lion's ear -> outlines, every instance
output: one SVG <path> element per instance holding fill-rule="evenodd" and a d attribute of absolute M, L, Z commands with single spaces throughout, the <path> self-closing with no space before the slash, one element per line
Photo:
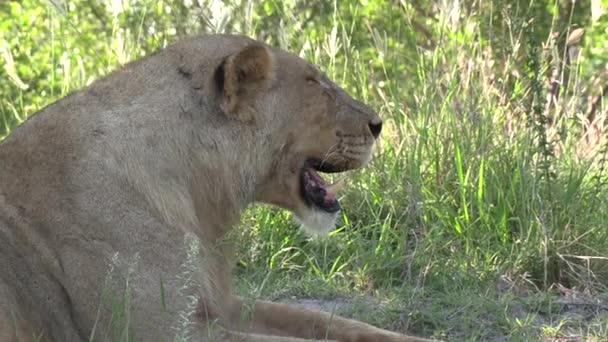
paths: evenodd
<path fill-rule="evenodd" d="M 221 108 L 227 115 L 242 121 L 249 122 L 255 120 L 255 115 L 251 107 L 257 96 L 268 88 L 274 77 L 274 60 L 272 52 L 266 47 L 260 44 L 255 43 L 244 48 L 226 59 L 219 71 L 219 75 L 216 74 L 216 82 L 223 91 L 222 96 Z"/>

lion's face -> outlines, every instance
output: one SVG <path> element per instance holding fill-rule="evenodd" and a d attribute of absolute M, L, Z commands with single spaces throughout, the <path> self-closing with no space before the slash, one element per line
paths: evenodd
<path fill-rule="evenodd" d="M 256 200 L 276 205 L 293 211 L 307 229 L 315 233 L 328 232 L 333 226 L 340 207 L 336 195 L 341 183 L 328 184 L 318 172 L 337 173 L 359 168 L 370 160 L 373 146 L 381 131 L 382 122 L 378 115 L 365 105 L 350 96 L 313 66 L 295 55 L 279 50 L 274 50 L 254 42 L 224 59 L 215 73 L 214 82 L 221 95 L 221 109 L 226 115 L 251 127 L 264 137 L 259 138 L 261 147 L 248 151 L 252 153 L 272 153 L 260 160 L 270 160 L 262 171 L 262 178 L 256 187 Z"/>
<path fill-rule="evenodd" d="M 325 233 L 333 228 L 340 206 L 336 196 L 341 182 L 330 184 L 318 173 L 336 173 L 359 168 L 370 160 L 373 146 L 381 131 L 382 122 L 378 115 L 365 105 L 354 99 L 314 67 L 297 56 L 280 51 L 273 51 L 272 56 L 273 69 L 269 77 L 270 81 L 262 95 L 258 95 L 252 105 L 256 114 L 255 124 L 268 131 L 276 152 L 266 178 L 257 191 L 257 200 L 279 206 L 292 211 L 308 230 L 317 233 Z"/>

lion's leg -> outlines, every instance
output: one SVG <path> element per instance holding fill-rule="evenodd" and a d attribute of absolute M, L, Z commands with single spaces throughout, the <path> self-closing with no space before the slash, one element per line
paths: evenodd
<path fill-rule="evenodd" d="M 401 342 L 410 341 L 430 341 L 425 339 L 402 335 L 377 328 L 371 325 L 324 312 L 306 309 L 286 304 L 263 301 L 256 301 L 250 304 L 238 297 L 234 303 L 232 316 L 231 329 L 245 330 L 253 333 L 262 334 L 288 336 L 309 339 L 348 341 L 356 341 L 360 342 L 371 341 Z"/>
<path fill-rule="evenodd" d="M 23 342 L 46 341 L 50 340 L 44 333 L 37 321 L 31 317 L 27 317 L 23 312 L 25 310 L 20 310 L 15 306 L 8 306 L 5 300 L 7 298 L 0 298 L 0 341 L 5 342 Z"/>
<path fill-rule="evenodd" d="M 304 339 L 295 337 L 277 336 L 256 334 L 252 333 L 247 333 L 232 331 L 225 331 L 222 336 L 221 341 L 224 342 L 311 342 L 315 341 L 332 342 L 337 342 L 334 340 L 318 340 Z"/>

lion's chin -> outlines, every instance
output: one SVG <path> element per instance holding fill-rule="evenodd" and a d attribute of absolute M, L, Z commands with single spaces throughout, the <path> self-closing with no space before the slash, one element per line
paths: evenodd
<path fill-rule="evenodd" d="M 302 230 L 312 236 L 327 236 L 332 229 L 336 226 L 336 222 L 339 211 L 333 212 L 329 212 L 312 208 L 307 208 L 306 212 L 298 215 L 293 215 L 295 221 L 299 223 Z"/>

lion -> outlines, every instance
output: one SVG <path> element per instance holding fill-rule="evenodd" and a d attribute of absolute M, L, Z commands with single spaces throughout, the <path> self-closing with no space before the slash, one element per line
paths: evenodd
<path fill-rule="evenodd" d="M 308 231 L 323 234 L 333 227 L 340 205 L 335 195 L 341 184 L 326 182 L 318 173 L 337 173 L 362 167 L 370 160 L 373 146 L 382 129 L 382 119 L 366 105 L 354 99 L 312 65 L 297 56 L 241 35 L 207 35 L 186 39 L 132 63 L 50 105 L 30 117 L 0 143 L 0 341 L 86 341 L 109 340 L 161 341 L 178 340 L 203 341 L 294 341 L 317 340 L 352 341 L 423 341 L 328 313 L 273 302 L 244 300 L 232 294 L 230 275 L 234 258 L 229 234 L 244 209 L 255 202 L 271 204 L 292 211 Z M 116 304 L 101 300 L 109 290 L 128 298 L 126 314 L 115 318 Z M 127 322 L 118 334 L 111 331 L 121 322 Z M 122 274 L 122 283 L 108 274 Z"/>

